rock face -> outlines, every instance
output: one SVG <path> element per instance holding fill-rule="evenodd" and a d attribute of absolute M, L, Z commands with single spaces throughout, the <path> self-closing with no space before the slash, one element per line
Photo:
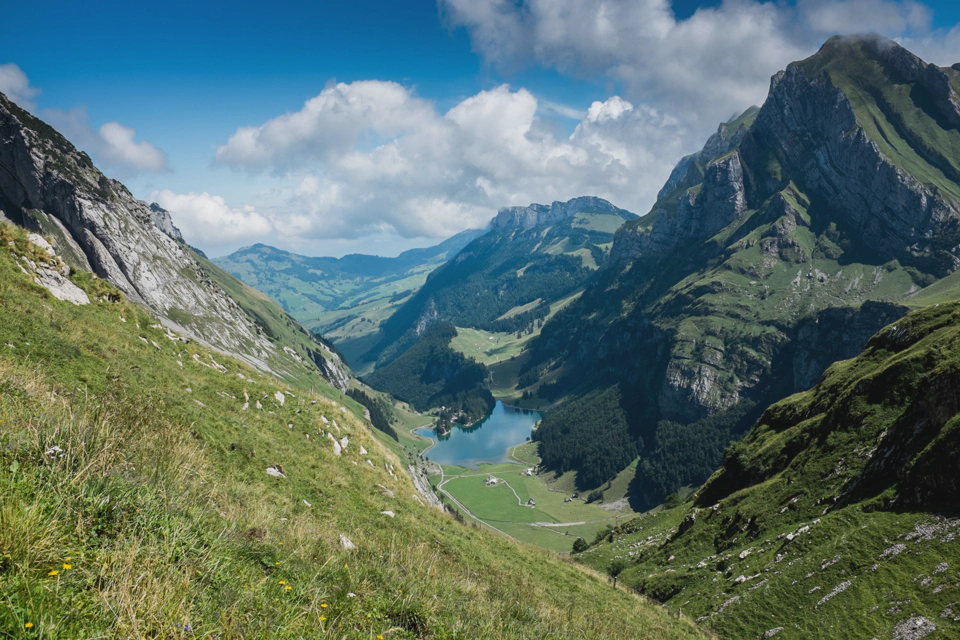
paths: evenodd
<path fill-rule="evenodd" d="M 620 210 L 609 202 L 598 197 L 580 197 L 564 202 L 555 201 L 551 205 L 533 204 L 526 207 L 509 207 L 500 209 L 497 215 L 491 222 L 491 228 L 501 230 L 516 226 L 523 231 L 538 227 L 547 226 L 571 217 L 578 213 L 607 213 L 619 215 Z"/>
<path fill-rule="evenodd" d="M 759 161 L 762 149 L 772 150 L 784 176 L 789 175 L 805 192 L 828 202 L 841 222 L 859 230 L 862 242 L 888 258 L 931 258 L 935 249 L 930 239 L 944 236 L 955 224 L 960 212 L 956 200 L 925 181 L 926 176 L 908 173 L 897 159 L 884 154 L 866 128 L 865 115 L 856 113 L 849 97 L 830 73 L 830 60 L 840 47 L 844 53 L 851 48 L 841 40 L 832 40 L 812 59 L 789 67 L 772 78 L 770 94 L 754 123 L 745 153 Z M 960 101 L 945 72 L 926 63 L 896 44 L 876 38 L 863 40 L 860 54 L 871 63 L 886 68 L 890 81 L 915 82 L 913 92 L 935 104 L 936 116 L 955 127 L 960 117 Z M 960 177 L 940 151 L 912 138 L 918 135 L 902 129 L 907 141 L 926 147 L 919 153 L 929 164 L 944 172 L 954 182 Z M 951 271 L 960 265 L 955 245 L 942 255 Z M 876 98 L 882 105 L 885 99 L 880 96 Z"/>
<path fill-rule="evenodd" d="M 48 125 L 23 110 L 0 93 L 0 209 L 3 217 L 52 240 L 54 250 L 71 268 L 91 271 L 155 313 L 167 326 L 264 371 L 270 371 L 278 351 L 255 321 L 213 280 L 182 244 L 182 237 L 165 209 L 139 201 L 120 183 L 101 174 L 89 158 Z M 54 273 L 42 274 L 57 290 L 72 294 Z M 342 368 L 322 357 L 332 379 L 343 378 Z"/>
<path fill-rule="evenodd" d="M 168 211 L 165 210 L 156 203 L 150 203 L 149 208 L 153 215 L 153 219 L 155 226 L 179 243 L 183 243 L 184 240 L 180 231 L 173 223 L 172 219 Z"/>
<path fill-rule="evenodd" d="M 71 270 L 69 266 L 57 257 L 53 247 L 42 237 L 37 234 L 31 233 L 27 237 L 32 244 L 46 253 L 50 261 L 46 262 L 33 260 L 27 257 L 17 257 L 20 268 L 29 275 L 33 275 L 36 283 L 46 289 L 57 299 L 70 302 L 76 305 L 85 305 L 91 303 L 86 292 L 68 280 Z"/>

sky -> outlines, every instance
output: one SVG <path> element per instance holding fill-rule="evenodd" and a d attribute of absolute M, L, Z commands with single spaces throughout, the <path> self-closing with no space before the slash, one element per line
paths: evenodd
<path fill-rule="evenodd" d="M 946 66 L 960 60 L 960 3 L 944 0 L 708 0 L 372 0 L 292 2 L 61 2 L 34 0 L 3 8 L 8 28 L 0 40 L 0 91 L 54 126 L 91 156 L 105 174 L 124 182 L 136 196 L 167 208 L 189 242 L 215 257 L 260 242 L 308 255 L 395 254 L 408 248 L 432 245 L 464 229 L 483 227 L 499 208 L 595 194 L 638 214 L 646 213 L 677 160 L 699 148 L 720 123 L 764 100 L 772 73 L 814 53 L 831 35 L 875 32 L 893 38 L 927 61 Z"/>

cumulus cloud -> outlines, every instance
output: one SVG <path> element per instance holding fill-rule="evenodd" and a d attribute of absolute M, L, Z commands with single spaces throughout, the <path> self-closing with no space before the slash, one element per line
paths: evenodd
<path fill-rule="evenodd" d="M 565 73 L 587 77 L 604 76 L 621 84 L 627 98 L 682 115 L 682 123 L 699 138 L 728 116 L 764 99 L 771 76 L 790 62 L 811 55 L 828 36 L 875 31 L 889 36 L 922 35 L 928 33 L 932 13 L 925 5 L 909 0 L 800 0 L 794 5 L 753 0 L 725 0 L 720 6 L 701 8 L 686 20 L 676 20 L 669 0 L 605 0 L 587 3 L 573 0 L 440 0 L 441 13 L 451 27 L 465 27 L 475 50 L 490 63 L 507 71 L 530 65 L 544 65 Z"/>
<path fill-rule="evenodd" d="M 156 202 L 162 207 L 170 212 L 174 222 L 190 242 L 201 242 L 206 246 L 228 245 L 234 243 L 262 238 L 274 230 L 270 220 L 256 211 L 251 205 L 239 209 L 228 206 L 224 198 L 204 192 L 176 193 L 168 189 L 151 192 L 150 200 Z"/>
<path fill-rule="evenodd" d="M 23 108 L 31 112 L 35 110 L 36 106 L 31 100 L 39 94 L 40 90 L 31 86 L 28 78 L 18 65 L 11 63 L 6 64 L 0 64 L 0 93 L 4 94 L 11 100 Z"/>
<path fill-rule="evenodd" d="M 168 170 L 168 161 L 165 153 L 147 141 L 135 142 L 136 131 L 115 121 L 103 124 L 98 131 L 99 137 L 102 143 L 101 150 L 103 161 L 110 165 L 127 166 L 132 167 L 140 171 L 161 172 Z"/>
<path fill-rule="evenodd" d="M 270 213 L 275 229 L 284 237 L 345 238 L 386 231 L 406 237 L 443 237 L 462 230 L 484 226 L 500 206 L 566 199 L 583 194 L 600 195 L 629 208 L 647 207 L 671 168 L 659 155 L 677 156 L 681 150 L 677 121 L 648 106 L 636 107 L 620 96 L 592 104 L 569 137 L 559 137 L 539 118 L 540 102 L 531 92 L 502 85 L 466 98 L 445 113 L 397 83 L 366 81 L 328 86 L 298 112 L 282 115 L 261 125 L 241 128 L 216 150 L 216 163 L 241 170 L 299 179 L 296 188 L 284 190 L 283 202 Z"/>
<path fill-rule="evenodd" d="M 83 107 L 77 107 L 67 111 L 48 109 L 43 111 L 42 116 L 78 147 L 88 152 L 102 169 L 111 170 L 123 179 L 144 172 L 164 173 L 170 170 L 167 155 L 159 148 L 147 141 L 136 141 L 136 131 L 115 121 L 105 123 L 98 129 L 94 129 L 90 122 L 87 110 Z"/>
<path fill-rule="evenodd" d="M 276 190 L 283 195 L 264 206 L 278 235 L 302 239 L 355 238 L 391 232 L 404 237 L 439 237 L 486 223 L 498 207 L 566 199 L 579 195 L 597 195 L 644 214 L 679 157 L 698 149 L 719 124 L 765 98 L 771 76 L 790 62 L 810 56 L 829 35 L 872 31 L 895 37 L 943 65 L 960 47 L 958 34 L 930 31 L 931 10 L 914 0 L 798 0 L 793 4 L 750 0 L 725 0 L 719 6 L 701 8 L 687 19 L 677 20 L 667 0 L 438 0 L 442 19 L 452 28 L 465 27 L 475 51 L 502 72 L 542 66 L 572 76 L 604 79 L 620 93 L 585 108 L 540 100 L 528 90 L 503 85 L 469 96 L 445 112 L 398 83 L 376 81 L 330 84 L 296 111 L 238 130 L 216 150 L 215 164 L 296 186 Z M 571 136 L 558 135 L 555 118 L 578 122 Z"/>

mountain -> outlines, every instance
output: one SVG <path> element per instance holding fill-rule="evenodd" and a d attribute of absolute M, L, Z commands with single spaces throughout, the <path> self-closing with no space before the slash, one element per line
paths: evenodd
<path fill-rule="evenodd" d="M 607 265 L 579 299 L 548 322 L 531 345 L 522 369 L 530 393 L 578 405 L 574 411 L 560 407 L 548 413 L 536 435 L 545 467 L 560 473 L 577 471 L 581 486 L 611 480 L 615 468 L 634 455 L 640 458 L 632 491 L 640 506 L 655 505 L 682 486 L 697 486 L 721 463 L 724 446 L 744 432 L 769 403 L 816 383 L 831 361 L 856 355 L 871 334 L 902 315 L 943 278 L 950 283 L 960 260 L 960 70 L 929 65 L 895 43 L 877 37 L 833 38 L 815 55 L 774 75 L 765 104 L 721 128 L 701 152 L 680 162 L 650 213 L 618 229 Z M 575 417 L 616 407 L 611 419 L 598 424 Z"/>
<path fill-rule="evenodd" d="M 551 553 L 518 544 L 497 533 L 466 526 L 438 507 L 425 479 L 392 438 L 370 428 L 361 406 L 321 380 L 314 390 L 293 387 L 241 361 L 170 332 L 144 305 L 84 269 L 67 271 L 42 237 L 0 222 L 0 494 L 1 628 L 8 637 L 80 638 L 84 637 L 353 638 L 625 638 L 640 630 L 650 638 L 703 638 L 695 626 Z M 70 290 L 74 298 L 62 301 L 48 287 L 58 274 L 56 293 Z M 133 234 L 147 227 L 130 224 Z"/>
<path fill-rule="evenodd" d="M 936 304 L 901 318 L 871 338 L 861 356 L 831 365 L 814 389 L 794 395 L 768 408 L 745 438 L 728 449 L 724 464 L 687 504 L 601 532 L 594 545 L 579 556 L 599 570 L 618 557 L 627 563 L 620 579 L 633 588 L 682 611 L 724 638 L 874 637 L 891 639 L 960 636 L 960 613 L 956 606 L 960 491 L 955 468 L 960 449 L 960 305 L 955 301 Z"/>
<path fill-rule="evenodd" d="M 391 361 L 412 345 L 428 325 L 439 320 L 449 321 L 458 327 L 468 327 L 503 333 L 525 332 L 540 324 L 549 313 L 551 305 L 575 292 L 592 279 L 608 254 L 615 230 L 636 216 L 599 198 L 581 197 L 567 202 L 501 209 L 491 223 L 489 231 L 468 244 L 451 260 L 429 275 L 424 285 L 387 320 L 380 325 L 379 342 L 363 357 L 381 366 Z"/>
<path fill-rule="evenodd" d="M 358 254 L 352 254 L 339 258 L 302 256 L 261 244 L 238 250 L 228 256 L 214 259 L 213 263 L 276 301 L 298 321 L 316 333 L 325 335 L 343 349 L 353 365 L 357 365 L 356 356 L 370 348 L 368 336 L 376 333 L 379 323 L 388 318 L 425 280 L 428 274 L 453 256 L 483 231 L 468 229 L 433 247 L 408 250 L 393 258 Z"/>
<path fill-rule="evenodd" d="M 308 335 L 291 344 L 284 343 L 263 319 L 252 316 L 224 290 L 224 286 L 242 288 L 241 283 L 212 277 L 184 241 L 164 209 L 136 200 L 120 182 L 107 178 L 95 168 L 90 158 L 47 124 L 23 110 L 0 93 L 0 217 L 48 239 L 49 249 L 65 262 L 64 274 L 77 270 L 93 273 L 116 287 L 124 296 L 150 309 L 171 330 L 240 359 L 262 371 L 302 380 L 319 377 L 318 361 L 328 376 L 342 386 L 349 375 L 337 354 Z M 259 303 L 271 307 L 268 300 Z"/>

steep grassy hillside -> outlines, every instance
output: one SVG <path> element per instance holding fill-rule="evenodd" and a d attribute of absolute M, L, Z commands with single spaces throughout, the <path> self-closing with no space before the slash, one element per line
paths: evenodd
<path fill-rule="evenodd" d="M 700 637 L 693 626 L 548 554 L 460 524 L 421 502 L 400 461 L 373 439 L 357 405 L 326 385 L 315 394 L 291 388 L 244 365 L 166 332 L 142 307 L 126 301 L 114 288 L 82 271 L 71 277 L 93 300 L 83 307 L 53 299 L 16 265 L 15 259 L 49 260 L 13 226 L 0 229 L 0 476 L 0 629 L 5 637 L 154 637 L 514 638 L 519 637 Z"/>
<path fill-rule="evenodd" d="M 952 302 L 931 306 L 902 318 L 873 337 L 860 357 L 832 365 L 814 389 L 790 397 L 770 407 L 745 438 L 728 450 L 724 466 L 699 491 L 694 503 L 634 521 L 598 536 L 597 543 L 581 555 L 583 561 L 601 570 L 618 557 L 628 564 L 620 579 L 641 591 L 689 614 L 728 638 L 757 637 L 779 627 L 778 638 L 839 637 L 921 638 L 958 636 L 960 624 L 956 603 L 960 594 L 960 549 L 955 542 L 960 529 L 960 487 L 954 470 L 960 449 L 960 304 Z"/>
<path fill-rule="evenodd" d="M 286 362 L 277 362 L 273 367 L 284 379 L 301 388 L 310 388 L 323 380 L 320 374 L 344 391 L 350 383 L 350 373 L 342 362 L 341 356 L 334 346 L 309 332 L 269 297 L 247 285 L 214 264 L 204 257 L 193 252 L 195 259 L 210 276 L 257 324 L 275 345 L 289 357 Z M 301 366 L 293 365 L 289 358 Z"/>

